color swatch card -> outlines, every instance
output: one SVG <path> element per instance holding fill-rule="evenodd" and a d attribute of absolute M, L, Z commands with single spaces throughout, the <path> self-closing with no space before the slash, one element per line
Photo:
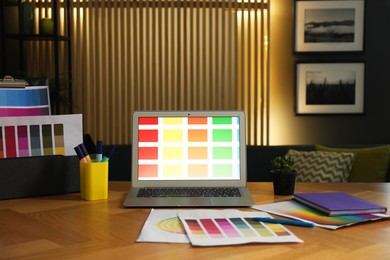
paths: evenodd
<path fill-rule="evenodd" d="M 28 116 L 50 115 L 50 98 L 49 93 L 48 86 L 29 86 L 21 88 L 0 88 L 0 117 Z"/>
<path fill-rule="evenodd" d="M 192 244 L 196 246 L 213 246 L 230 245 L 252 243 L 274 243 L 297 242 L 304 242 L 280 224 L 264 223 L 253 220 L 253 218 L 260 217 L 271 217 L 265 213 L 247 212 L 236 210 L 189 210 L 187 211 L 180 211 L 178 215 L 186 231 L 188 237 Z"/>
<path fill-rule="evenodd" d="M 377 220 L 385 218 L 390 218 L 390 215 L 378 214 L 351 215 L 337 216 L 332 217 L 322 214 L 315 210 L 305 206 L 295 201 L 290 200 L 288 201 L 279 202 L 268 204 L 251 206 L 253 207 L 251 208 L 263 211 L 282 216 L 300 220 L 309 221 L 317 224 L 317 226 L 329 229 L 337 229 L 343 227 L 349 226 L 355 224 L 364 222 Z"/>
<path fill-rule="evenodd" d="M 82 114 L 75 115 L 41 116 L 15 117 L 4 117 L 0 118 L 0 158 L 11 158 L 37 156 L 60 155 L 75 155 L 74 147 L 81 143 L 83 139 L 82 124 Z"/>

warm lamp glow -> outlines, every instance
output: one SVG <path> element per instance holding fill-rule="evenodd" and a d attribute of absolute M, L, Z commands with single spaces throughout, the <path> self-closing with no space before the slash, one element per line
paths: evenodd
<path fill-rule="evenodd" d="M 265 3 L 269 3 L 268 2 L 267 0 L 261 1 L 263 0 L 249 0 L 251 1 L 245 0 L 243 1 L 241 0 L 236 1 L 239 3 L 263 3 L 261 2 Z"/>

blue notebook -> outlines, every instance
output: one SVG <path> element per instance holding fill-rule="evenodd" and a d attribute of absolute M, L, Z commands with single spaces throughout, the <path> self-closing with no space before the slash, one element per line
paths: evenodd
<path fill-rule="evenodd" d="M 350 215 L 367 214 L 384 213 L 388 210 L 386 207 L 378 205 L 343 192 L 324 192 L 322 193 L 300 193 L 294 194 L 294 200 L 305 205 L 317 210 L 326 215 L 331 216 Z"/>

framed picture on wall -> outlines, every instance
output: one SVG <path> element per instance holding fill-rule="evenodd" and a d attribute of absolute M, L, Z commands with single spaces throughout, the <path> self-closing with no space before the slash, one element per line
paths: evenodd
<path fill-rule="evenodd" d="M 296 114 L 360 114 L 364 113 L 364 100 L 365 62 L 352 62 L 348 63 L 296 63 Z"/>
<path fill-rule="evenodd" d="M 294 38 L 294 52 L 359 52 L 363 51 L 364 45 L 364 0 L 336 1 L 301 1 L 297 0 L 295 3 Z"/>

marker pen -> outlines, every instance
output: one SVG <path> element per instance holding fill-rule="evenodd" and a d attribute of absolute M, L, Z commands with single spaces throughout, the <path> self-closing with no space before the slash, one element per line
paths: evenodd
<path fill-rule="evenodd" d="M 82 154 L 83 154 L 87 161 L 87 162 L 91 162 L 91 159 L 86 148 L 84 144 L 82 143 L 81 145 L 80 143 L 78 147 L 81 149 Z"/>
<path fill-rule="evenodd" d="M 102 141 L 97 141 L 97 149 L 96 158 L 96 162 L 100 162 L 102 161 L 102 157 L 103 145 Z"/>
<path fill-rule="evenodd" d="M 75 146 L 77 147 L 74 147 L 74 151 L 75 150 L 77 155 L 81 162 L 86 163 L 88 163 L 87 159 L 86 159 L 81 150 L 79 146 Z"/>
<path fill-rule="evenodd" d="M 255 217 L 257 218 L 251 218 L 255 221 L 258 221 L 266 223 L 272 223 L 281 224 L 298 226 L 307 227 L 315 227 L 315 224 L 311 222 L 307 222 L 294 220 L 289 220 L 270 218 L 259 218 Z"/>
<path fill-rule="evenodd" d="M 109 161 L 110 158 L 116 149 L 116 148 L 114 145 L 109 151 L 107 155 L 103 156 L 102 161 L 102 162 L 106 162 Z"/>

